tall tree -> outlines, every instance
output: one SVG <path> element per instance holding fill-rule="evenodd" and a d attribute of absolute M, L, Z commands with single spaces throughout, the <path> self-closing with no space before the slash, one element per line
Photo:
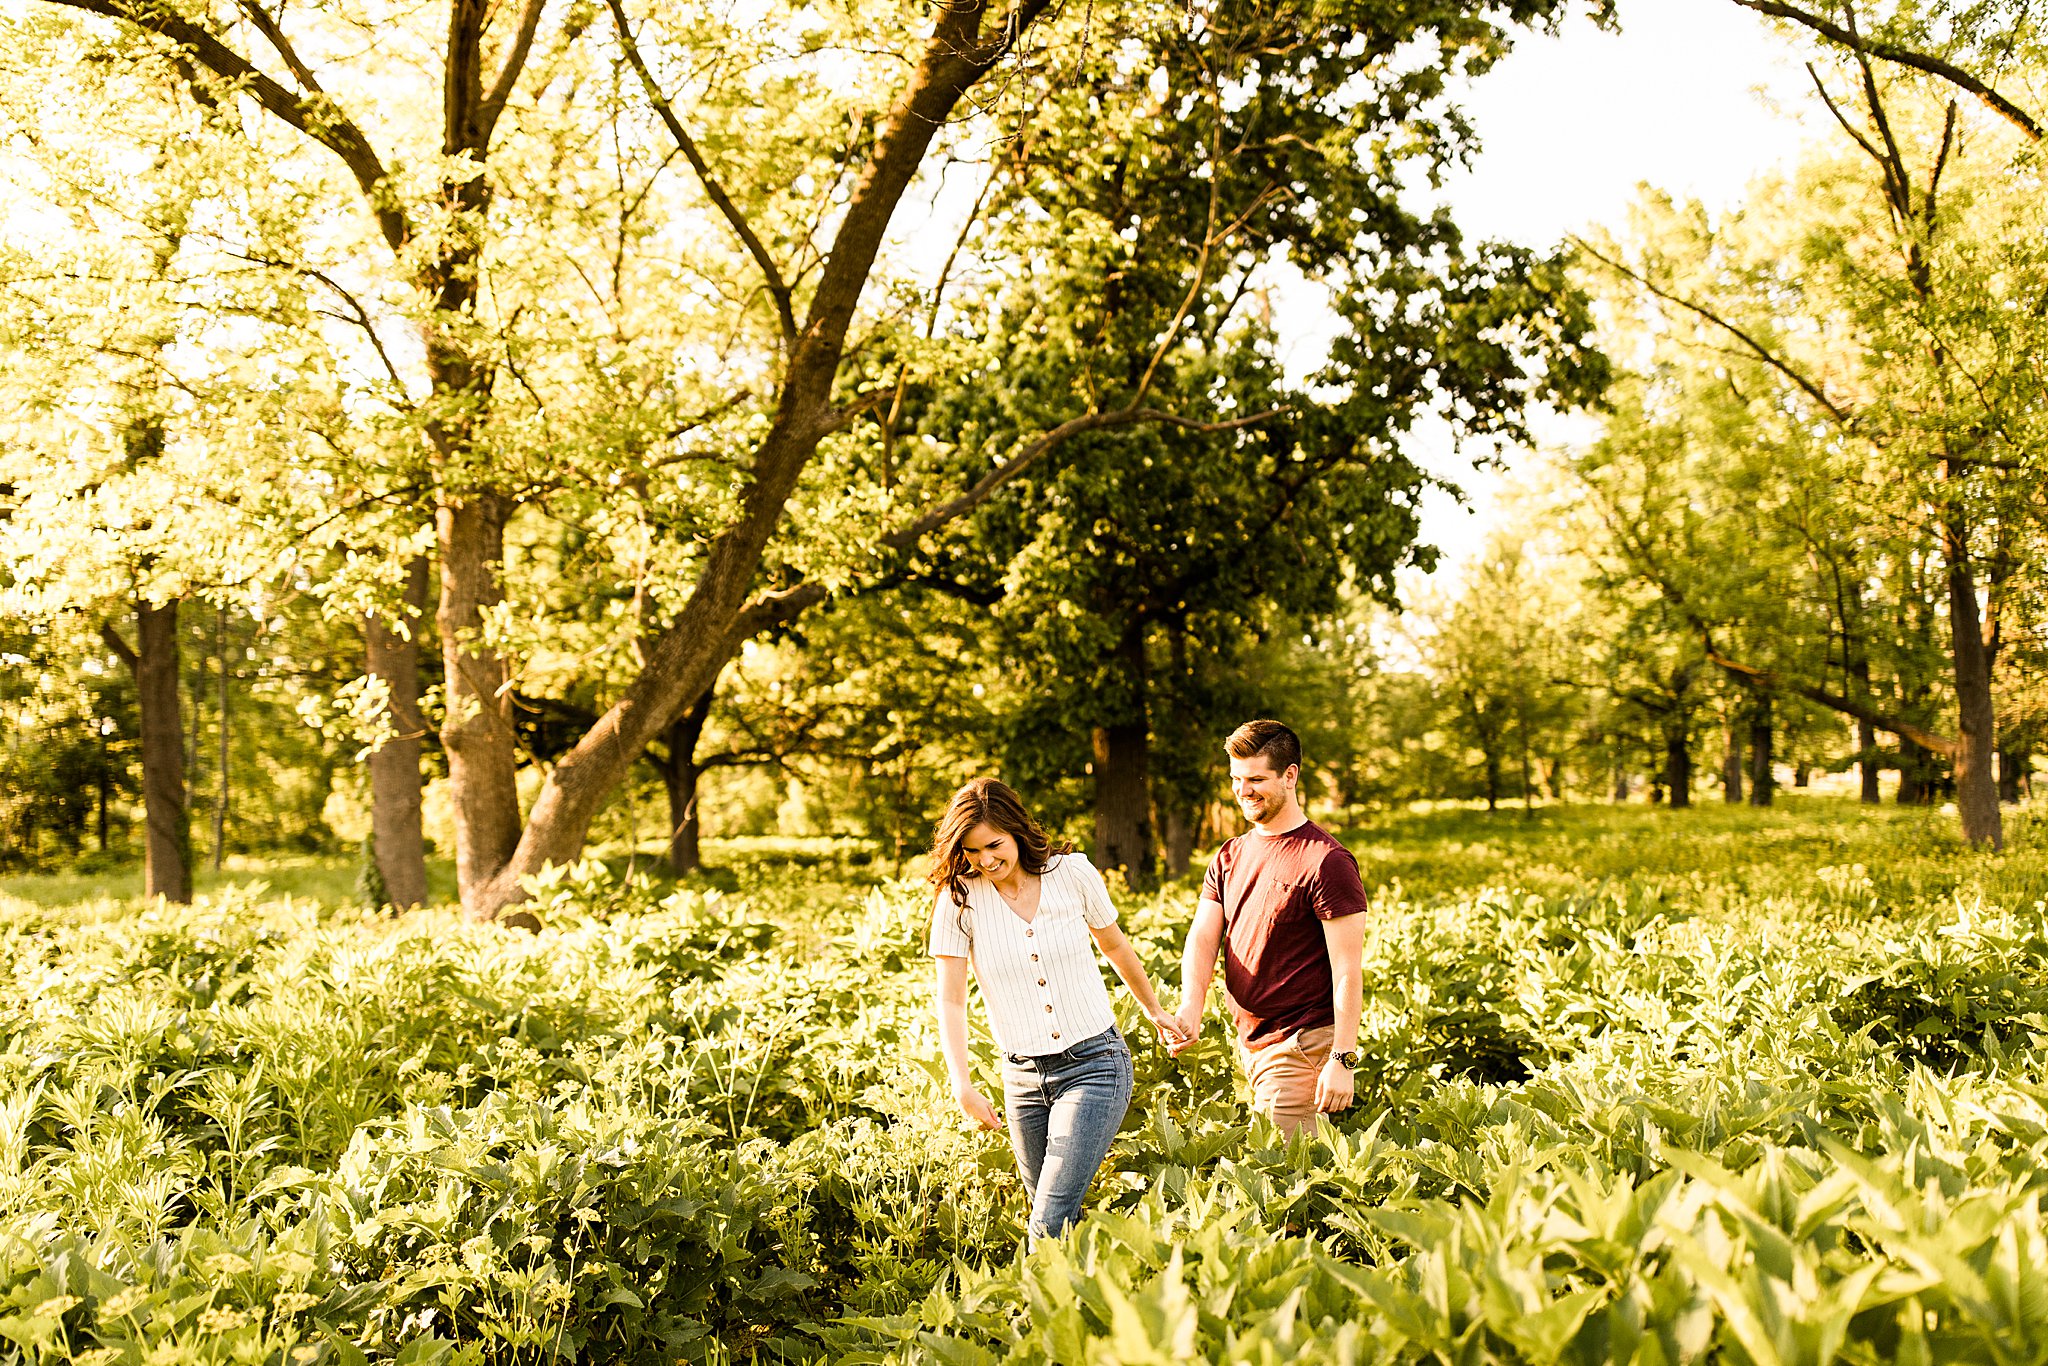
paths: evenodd
<path fill-rule="evenodd" d="M 1698 337 L 1701 368 L 1732 377 L 1755 415 L 1799 411 L 1807 434 L 1824 430 L 1838 460 L 1863 461 L 1878 495 L 1870 501 L 1894 522 L 1915 522 L 1941 569 L 1949 663 L 1959 725 L 1952 740 L 1850 694 L 1864 677 L 1868 641 L 1851 635 L 1849 612 L 1838 609 L 1848 688 L 1797 683 L 1800 695 L 1899 733 L 1904 741 L 1951 757 L 1966 838 L 1993 847 L 2002 840 L 1993 767 L 1996 733 L 1992 685 L 1997 619 L 2011 562 L 1998 548 L 2026 543 L 2027 493 L 2037 476 L 2031 427 L 2038 405 L 2036 313 L 2013 296 L 2015 256 L 2032 249 L 2039 194 L 2016 190 L 1999 151 L 2005 125 L 1970 116 L 1955 99 L 1930 99 L 1909 80 L 1885 82 L 1867 52 L 1852 49 L 1834 84 L 1816 70 L 1818 91 L 1854 150 L 1845 157 L 1817 158 L 1794 183 L 1772 191 L 1775 208 L 1701 234 L 1676 251 L 1668 238 L 1631 263 L 1596 245 L 1587 252 L 1658 304 L 1678 330 Z M 1785 680 L 1721 650 L 1716 658 L 1764 685 Z M 1893 558 L 1911 555 L 1892 537 Z M 1990 620 L 1979 594 L 1988 587 Z"/>
<path fill-rule="evenodd" d="M 1467 129 L 1436 102 L 1446 72 L 1484 70 L 1509 36 L 1478 17 L 1452 25 L 1439 13 L 1372 14 L 1292 6 L 1221 6 L 1196 26 L 1167 11 L 1066 78 L 988 199 L 991 230 L 1018 240 L 1028 273 L 970 290 L 955 310 L 984 340 L 987 382 L 968 390 L 912 391 L 905 416 L 926 440 L 1011 445 L 1077 402 L 1117 411 L 1148 400 L 1221 426 L 1234 414 L 1276 414 L 1243 430 L 1216 432 L 1175 425 L 1074 435 L 1064 460 L 1021 476 L 972 521 L 973 540 L 931 552 L 933 573 L 996 593 L 1033 700 L 1017 730 L 1038 753 L 1012 759 L 1053 776 L 1088 770 L 1098 857 L 1147 881 L 1156 861 L 1155 741 L 1179 755 L 1214 748 L 1220 718 L 1190 706 L 1211 660 L 1256 669 L 1265 620 L 1330 612 L 1346 578 L 1384 596 L 1414 546 L 1421 471 L 1400 453 L 1405 434 L 1428 414 L 1471 436 L 1512 438 L 1532 397 L 1578 397 L 1598 385 L 1598 362 L 1583 351 L 1586 321 L 1554 265 L 1512 248 L 1468 244 L 1447 216 L 1421 217 L 1403 203 L 1402 177 L 1436 173 L 1466 144 Z M 1346 325 L 1315 398 L 1285 389 L 1270 332 L 1271 263 L 1282 260 L 1333 289 Z M 1402 51 L 1408 38 L 1442 21 L 1443 44 Z"/>

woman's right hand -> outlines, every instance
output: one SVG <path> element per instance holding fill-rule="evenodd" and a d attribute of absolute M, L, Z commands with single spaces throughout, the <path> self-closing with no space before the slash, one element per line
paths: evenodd
<path fill-rule="evenodd" d="M 1000 1130 L 1004 1123 L 987 1098 L 972 1084 L 956 1089 L 956 1100 L 963 1114 L 983 1130 Z"/>

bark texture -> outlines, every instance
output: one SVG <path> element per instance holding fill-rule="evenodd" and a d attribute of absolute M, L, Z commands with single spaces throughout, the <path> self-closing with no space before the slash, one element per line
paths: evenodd
<path fill-rule="evenodd" d="M 1871 715 L 1856 716 L 1860 779 L 1859 800 L 1865 804 L 1879 804 L 1882 799 L 1880 783 L 1883 762 L 1878 749 L 1877 726 Z M 1844 651 L 1856 695 L 1866 698 L 1871 695 L 1871 667 L 1861 631 L 1845 632 Z M 1851 619 L 1860 623 L 1864 610 L 1861 589 L 1851 585 L 1847 591 L 1848 613 Z"/>
<path fill-rule="evenodd" d="M 1123 679 L 1125 699 L 1120 717 L 1093 730 L 1096 862 L 1103 868 L 1121 868 L 1133 886 L 1150 886 L 1155 875 L 1150 770 L 1150 728 L 1147 705 L 1147 664 L 1143 631 L 1135 627 L 1127 631 L 1115 654 Z"/>
<path fill-rule="evenodd" d="M 1773 803 L 1776 786 L 1774 771 L 1774 706 L 1768 694 L 1761 694 L 1754 699 L 1749 716 L 1749 759 L 1750 805 L 1762 807 Z"/>
<path fill-rule="evenodd" d="M 667 842 L 667 858 L 671 871 L 679 878 L 702 869 L 701 826 L 697 800 L 698 785 L 704 768 L 696 762 L 696 750 L 712 706 L 713 694 L 708 689 L 692 707 L 670 724 L 663 736 L 667 754 L 659 766 L 667 796 L 670 831 Z"/>
<path fill-rule="evenodd" d="M 1997 850 L 2003 847 L 2002 819 L 1995 770 L 1995 715 L 1992 687 L 1990 652 L 1987 648 L 1965 530 L 1953 521 L 1947 524 L 1945 542 L 1955 686 L 1958 700 L 1958 733 L 1952 768 L 1963 838 L 1972 846 Z"/>
<path fill-rule="evenodd" d="M 409 566 L 400 620 L 371 613 L 364 621 L 366 674 L 382 681 L 387 695 L 390 736 L 368 758 L 372 797 L 372 836 L 376 862 L 391 906 L 401 909 L 424 904 L 428 894 L 423 830 L 421 762 L 427 727 L 419 709 L 420 636 L 424 630 L 429 576 L 426 561 L 416 558 Z"/>
<path fill-rule="evenodd" d="M 486 918 L 504 904 L 485 896 L 519 844 L 521 825 L 516 779 L 516 744 L 505 660 L 480 640 L 484 613 L 499 603 L 506 504 L 498 496 L 479 492 L 467 504 L 442 506 L 436 518 L 443 575 L 437 619 L 444 661 L 448 706 L 441 733 L 455 796 L 457 881 L 466 910 Z M 516 890 L 516 882 L 503 893 L 507 901 Z"/>
<path fill-rule="evenodd" d="M 132 657 L 140 711 L 141 749 L 146 817 L 145 895 L 180 902 L 191 901 L 190 831 L 185 767 L 186 759 L 180 688 L 180 644 L 178 634 L 178 603 L 174 600 L 158 607 L 141 601 L 136 608 L 138 641 Z"/>
<path fill-rule="evenodd" d="M 1896 803 L 1903 806 L 1932 805 L 1938 796 L 1939 780 L 1933 757 L 1925 748 L 1909 740 L 1901 739 L 1899 761 L 1900 781 L 1896 796 Z"/>
<path fill-rule="evenodd" d="M 1186 875 L 1190 867 L 1196 835 L 1197 820 L 1195 810 L 1191 805 L 1175 800 L 1167 800 L 1160 811 L 1161 856 L 1163 871 L 1167 877 L 1176 878 Z"/>
<path fill-rule="evenodd" d="M 1691 754 L 1689 729 L 1683 718 L 1667 718 L 1664 728 L 1665 755 L 1664 781 L 1669 793 L 1670 805 L 1675 809 L 1689 808 L 1692 803 L 1692 788 L 1693 766 Z"/>
<path fill-rule="evenodd" d="M 1125 723 L 1094 729 L 1095 860 L 1103 868 L 1121 868 L 1132 885 L 1144 885 L 1151 880 L 1153 867 L 1148 765 L 1149 737 L 1144 723 Z"/>
<path fill-rule="evenodd" d="M 1732 719 L 1725 728 L 1722 768 L 1724 799 L 1728 804 L 1741 804 L 1744 799 L 1744 785 L 1742 751 L 1738 727 Z"/>
<path fill-rule="evenodd" d="M 1999 791 L 2001 803 L 2012 804 L 2020 802 L 2031 785 L 2031 755 L 2002 746 L 1998 751 L 1999 769 Z"/>

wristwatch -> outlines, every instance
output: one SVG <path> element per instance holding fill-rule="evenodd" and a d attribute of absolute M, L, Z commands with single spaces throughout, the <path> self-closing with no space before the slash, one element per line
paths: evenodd
<path fill-rule="evenodd" d="M 1356 1070 L 1360 1059 L 1358 1053 L 1355 1049 L 1332 1054 L 1331 1061 L 1336 1062 L 1348 1070 Z"/>

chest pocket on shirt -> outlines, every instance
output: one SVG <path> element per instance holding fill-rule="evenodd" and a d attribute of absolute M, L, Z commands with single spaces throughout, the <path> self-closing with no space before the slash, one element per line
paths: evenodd
<path fill-rule="evenodd" d="M 1307 914 L 1310 897 L 1307 877 L 1298 877 L 1287 880 L 1269 877 L 1260 880 L 1244 909 L 1271 922 L 1294 919 Z"/>

